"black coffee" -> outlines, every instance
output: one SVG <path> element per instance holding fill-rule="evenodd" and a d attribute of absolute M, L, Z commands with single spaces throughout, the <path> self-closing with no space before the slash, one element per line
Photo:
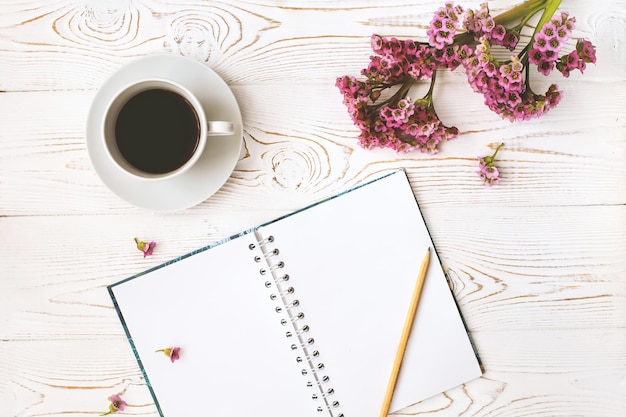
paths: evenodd
<path fill-rule="evenodd" d="M 116 143 L 122 155 L 129 164 L 142 171 L 154 174 L 163 174 L 177 169 L 190 159 L 199 143 L 200 126 L 197 114 L 191 105 L 185 98 L 174 92 L 163 89 L 151 89 L 139 93 L 130 99 L 123 106 L 116 121 L 115 130 Z"/>

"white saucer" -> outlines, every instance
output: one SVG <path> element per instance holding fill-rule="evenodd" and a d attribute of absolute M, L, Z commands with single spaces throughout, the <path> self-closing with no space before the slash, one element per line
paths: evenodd
<path fill-rule="evenodd" d="M 227 84 L 210 68 L 194 60 L 180 56 L 170 55 L 154 55 L 138 59 L 119 69 L 103 84 L 94 99 L 87 119 L 86 140 L 88 153 L 95 171 L 110 190 L 121 198 L 138 207 L 155 211 L 173 211 L 185 209 L 200 203 L 218 191 L 230 176 L 239 158 L 243 142 L 242 133 L 242 118 L 236 99 Z M 235 130 L 232 135 L 213 137 L 208 139 L 202 158 L 187 171 L 172 178 L 156 181 L 143 180 L 125 173 L 115 166 L 106 153 L 102 136 L 102 124 L 106 105 L 120 88 L 145 77 L 167 78 L 179 83 L 191 90 L 203 104 L 208 120 L 224 120 L 234 122 Z"/>

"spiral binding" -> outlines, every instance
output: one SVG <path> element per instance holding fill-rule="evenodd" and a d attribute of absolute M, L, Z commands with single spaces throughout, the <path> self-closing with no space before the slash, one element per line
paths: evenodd
<path fill-rule="evenodd" d="M 306 322 L 306 317 L 300 302 L 295 296 L 295 289 L 290 283 L 290 275 L 284 272 L 285 262 L 279 259 L 280 250 L 273 246 L 275 239 L 273 235 L 263 239 L 256 231 L 257 242 L 249 245 L 251 251 L 259 250 L 260 254 L 253 257 L 254 262 L 260 264 L 259 274 L 266 279 L 263 284 L 270 292 L 270 300 L 277 303 L 274 308 L 275 312 L 282 315 L 279 324 L 285 327 L 285 337 L 291 341 L 290 348 L 297 355 L 295 359 L 297 363 L 302 365 L 301 373 L 306 379 L 305 383 L 312 391 L 311 397 L 316 403 L 316 410 L 320 413 L 328 412 L 331 417 L 346 417 L 340 410 L 340 403 L 334 398 L 335 390 L 330 385 L 330 378 L 326 373 L 325 364 L 320 361 L 321 353 L 315 349 L 315 341 L 311 334 L 310 326 Z"/>

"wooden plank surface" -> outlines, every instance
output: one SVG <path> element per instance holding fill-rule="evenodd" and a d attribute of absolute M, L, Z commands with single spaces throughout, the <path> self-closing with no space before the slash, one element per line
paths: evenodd
<path fill-rule="evenodd" d="M 590 38 L 597 47 L 598 63 L 568 78 L 532 76 L 538 92 L 555 81 L 565 93 L 560 105 L 538 120 L 510 124 L 489 111 L 470 89 L 461 70 L 439 74 L 434 100 L 441 119 L 460 128 L 460 138 L 445 144 L 437 156 L 362 150 L 333 80 L 340 75 L 358 75 L 370 57 L 369 38 L 372 33 L 422 40 L 433 12 L 444 3 L 363 0 L 261 1 L 1 0 L 0 5 L 0 401 L 1 417 L 92 416 L 106 412 L 108 396 L 122 391 L 129 405 L 124 414 L 158 416 L 106 292 L 108 284 L 356 185 L 392 169 L 406 168 L 486 372 L 482 378 L 402 410 L 401 416 L 570 416 L 617 417 L 626 415 L 626 119 L 626 4 L 622 1 L 563 0 L 561 8 L 577 18 L 573 36 Z M 138 209 L 115 196 L 95 174 L 86 151 L 85 128 L 89 107 L 100 85 L 119 67 L 139 56 L 163 53 L 189 56 L 214 69 L 232 87 L 244 119 L 244 148 L 231 178 L 219 192 L 198 206 L 176 213 L 154 213 Z M 490 154 L 501 141 L 506 145 L 498 155 L 503 182 L 492 189 L 480 185 L 476 156 Z M 154 256 L 144 259 L 134 247 L 133 236 L 158 241 Z M 518 1 L 498 0 L 489 3 L 494 14 L 514 6 Z M 466 7 L 477 7 L 479 2 L 457 2 Z"/>

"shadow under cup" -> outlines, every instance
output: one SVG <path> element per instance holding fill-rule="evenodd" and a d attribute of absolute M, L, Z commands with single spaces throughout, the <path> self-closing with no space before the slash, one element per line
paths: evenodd
<path fill-rule="evenodd" d="M 147 80 L 133 84 L 122 89 L 111 102 L 106 111 L 103 127 L 103 136 L 107 152 L 117 166 L 128 174 L 145 179 L 163 179 L 177 175 L 187 170 L 196 163 L 204 151 L 207 135 L 227 135 L 233 133 L 233 124 L 229 122 L 207 122 L 203 107 L 195 96 L 181 85 L 165 80 Z"/>

